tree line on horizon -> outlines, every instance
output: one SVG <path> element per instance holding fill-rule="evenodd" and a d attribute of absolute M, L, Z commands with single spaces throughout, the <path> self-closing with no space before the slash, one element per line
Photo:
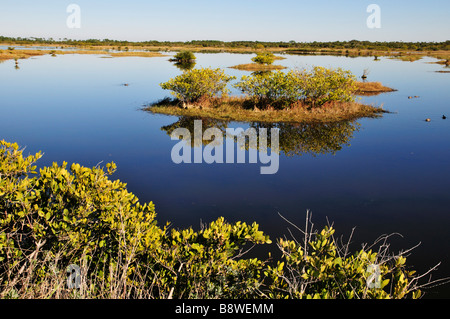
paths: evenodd
<path fill-rule="evenodd" d="M 0 36 L 0 42 L 5 42 L 17 44 L 48 44 L 71 45 L 75 46 L 79 45 L 102 46 L 163 46 L 167 47 L 186 46 L 224 48 L 252 48 L 256 49 L 273 48 L 285 48 L 288 50 L 308 50 L 331 49 L 349 49 L 372 50 L 402 50 L 427 51 L 450 50 L 450 40 L 443 42 L 409 42 L 397 41 L 383 42 L 375 41 L 377 42 L 355 40 L 347 41 L 317 42 L 297 42 L 293 40 L 288 42 L 282 41 L 275 42 L 257 41 L 231 41 L 227 42 L 218 40 L 207 40 L 177 41 L 161 41 L 153 40 L 136 42 L 120 40 L 104 39 L 96 39 L 78 40 L 65 38 L 61 39 L 30 37 L 25 38 L 21 37 L 10 37 Z"/>

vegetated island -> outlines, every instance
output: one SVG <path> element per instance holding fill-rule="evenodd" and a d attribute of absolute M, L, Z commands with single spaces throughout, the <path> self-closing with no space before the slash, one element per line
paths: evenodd
<path fill-rule="evenodd" d="M 339 69 L 334 70 L 316 66 L 312 71 L 300 70 L 295 70 L 287 72 L 277 71 L 243 76 L 239 82 L 232 86 L 242 91 L 243 96 L 228 96 L 229 91 L 226 87 L 227 83 L 236 78 L 226 75 L 222 69 L 194 69 L 184 73 L 165 83 L 161 83 L 162 89 L 171 90 L 175 98 L 166 98 L 153 104 L 144 106 L 144 110 L 159 114 L 208 118 L 220 120 L 242 122 L 265 122 L 275 123 L 279 122 L 292 123 L 338 122 L 365 117 L 378 117 L 388 112 L 381 107 L 357 102 L 357 95 L 370 95 L 378 93 L 395 91 L 376 82 L 358 82 L 350 72 Z"/>
<path fill-rule="evenodd" d="M 247 64 L 241 64 L 234 66 L 228 68 L 231 68 L 246 71 L 266 71 L 279 70 L 286 69 L 286 67 L 279 65 L 267 65 L 255 63 L 249 63 Z"/>
<path fill-rule="evenodd" d="M 275 60 L 284 60 L 284 57 L 276 56 L 270 52 L 258 52 L 256 56 L 252 58 L 253 63 L 246 64 L 242 64 L 230 67 L 231 68 L 240 70 L 251 71 L 256 71 L 256 72 L 260 71 L 264 72 L 266 71 L 279 70 L 286 69 L 286 67 L 279 65 L 273 65 Z"/>

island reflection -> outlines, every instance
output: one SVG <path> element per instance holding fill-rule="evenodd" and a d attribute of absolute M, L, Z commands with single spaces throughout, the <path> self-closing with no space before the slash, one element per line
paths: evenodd
<path fill-rule="evenodd" d="M 361 125 L 355 121 L 347 121 L 328 123 L 261 123 L 255 122 L 245 125 L 250 128 L 254 128 L 258 133 L 260 129 L 267 129 L 267 147 L 271 149 L 271 129 L 275 128 L 279 129 L 279 151 L 289 157 L 296 156 L 309 155 L 313 156 L 329 154 L 334 155 L 344 147 L 349 146 L 355 132 L 359 131 Z M 182 116 L 175 122 L 169 125 L 160 128 L 170 136 L 177 128 L 185 128 L 190 132 L 192 137 L 195 135 L 194 120 L 202 120 L 202 137 L 208 128 L 218 128 L 223 134 L 223 136 L 227 136 L 226 130 L 229 126 L 230 122 L 207 118 L 188 117 Z M 190 143 L 192 147 L 198 147 L 196 140 L 191 138 Z M 211 140 L 201 139 L 202 145 L 207 145 L 211 143 Z M 247 141 L 244 148 L 249 149 L 250 143 Z M 217 139 L 213 142 L 217 143 Z M 258 148 L 260 144 L 258 140 Z M 256 135 L 257 140 L 259 135 Z"/>

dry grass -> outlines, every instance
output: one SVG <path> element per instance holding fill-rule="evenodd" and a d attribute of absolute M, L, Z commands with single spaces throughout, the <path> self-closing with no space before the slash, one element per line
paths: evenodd
<path fill-rule="evenodd" d="M 132 51 L 124 52 L 116 52 L 112 53 L 105 50 L 45 50 L 36 50 L 28 49 L 26 50 L 0 50 L 0 60 L 21 59 L 26 59 L 33 56 L 54 55 L 80 54 L 105 55 L 109 57 L 161 57 L 168 56 L 158 52 L 136 52 Z"/>
<path fill-rule="evenodd" d="M 0 60 L 21 59 L 26 59 L 35 56 L 39 56 L 44 55 L 48 53 L 40 50 L 0 50 Z"/>
<path fill-rule="evenodd" d="M 356 85 L 357 89 L 355 93 L 357 95 L 375 95 L 383 93 L 397 91 L 393 89 L 388 87 L 383 86 L 380 82 L 356 82 Z"/>
<path fill-rule="evenodd" d="M 73 51 L 59 51 L 53 52 L 57 55 L 72 54 L 88 54 L 105 55 L 113 57 L 160 57 L 167 56 L 163 54 L 158 52 L 136 52 L 132 51 L 122 52 L 113 52 L 113 53 L 103 50 L 75 50 Z"/>
<path fill-rule="evenodd" d="M 312 108 L 300 101 L 288 109 L 284 109 L 280 110 L 269 107 L 266 109 L 259 109 L 253 106 L 249 107 L 250 102 L 247 98 L 239 97 L 226 97 L 207 103 L 200 103 L 197 105 L 187 105 L 183 106 L 175 100 L 167 99 L 144 108 L 144 110 L 154 113 L 179 116 L 191 116 L 215 119 L 226 121 L 246 122 L 285 123 L 316 123 L 320 122 L 324 123 L 337 122 L 365 117 L 377 117 L 386 112 L 382 108 L 355 102 L 330 102 L 320 107 Z"/>
<path fill-rule="evenodd" d="M 393 59 L 398 60 L 406 62 L 414 62 L 420 60 L 425 57 L 423 54 L 417 54 L 411 55 L 407 54 L 409 55 L 400 55 L 392 57 L 390 58 Z"/>
<path fill-rule="evenodd" d="M 154 298 L 152 287 L 146 287 L 145 277 L 152 276 L 151 265 L 145 266 L 140 270 L 135 269 L 131 262 L 135 259 L 139 242 L 134 246 L 123 246 L 125 253 L 120 252 L 114 262 L 109 264 L 108 269 L 98 269 L 92 265 L 92 257 L 96 254 L 82 252 L 79 262 L 73 262 L 62 257 L 72 250 L 69 247 L 64 247 L 54 254 L 42 249 L 45 243 L 44 239 L 41 246 L 38 242 L 35 251 L 22 251 L 22 257 L 13 259 L 16 263 L 7 263 L 0 275 L 0 299 L 143 299 Z M 71 264 L 78 266 L 80 271 L 80 280 L 75 287 L 68 287 L 69 274 L 65 271 Z M 127 235 L 123 227 L 117 234 L 123 238 Z M 98 276 L 99 270 L 107 274 L 104 278 Z M 132 278 L 127 274 L 131 272 L 135 273 Z M 12 255 L 15 251 L 6 252 L 6 254 Z"/>
<path fill-rule="evenodd" d="M 278 65 L 267 65 L 256 63 L 250 63 L 248 64 L 242 64 L 230 67 L 231 68 L 240 70 L 251 71 L 266 71 L 279 70 L 286 69 L 286 67 Z"/>
<path fill-rule="evenodd" d="M 157 52 L 119 52 L 117 53 L 109 53 L 110 56 L 115 57 L 161 57 L 168 56 Z"/>

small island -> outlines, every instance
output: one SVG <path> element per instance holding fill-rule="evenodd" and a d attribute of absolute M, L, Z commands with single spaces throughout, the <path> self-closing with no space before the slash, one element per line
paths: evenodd
<path fill-rule="evenodd" d="M 336 122 L 350 120 L 365 117 L 378 117 L 388 112 L 381 107 L 361 103 L 357 101 L 356 95 L 369 95 L 395 91 L 377 82 L 358 82 L 350 72 L 339 69 L 333 70 L 320 67 L 316 67 L 310 71 L 304 70 L 300 71 L 256 73 L 250 76 L 244 76 L 233 87 L 240 90 L 243 94 L 238 96 L 228 96 L 227 83 L 236 78 L 226 75 L 222 69 L 196 69 L 186 72 L 165 83 L 160 83 L 163 89 L 171 90 L 175 98 L 166 98 L 150 105 L 145 105 L 144 110 L 154 113 L 179 116 L 188 116 L 240 122 L 291 123 L 299 123 Z"/>
<path fill-rule="evenodd" d="M 267 65 L 255 63 L 251 63 L 247 64 L 240 64 L 235 66 L 229 67 L 229 68 L 241 70 L 246 71 L 266 71 L 279 70 L 286 69 L 286 67 L 279 65 Z"/>
<path fill-rule="evenodd" d="M 286 69 L 286 67 L 279 65 L 273 65 L 275 60 L 284 60 L 284 57 L 276 56 L 270 52 L 259 52 L 256 56 L 252 58 L 253 63 L 243 64 L 238 65 L 230 67 L 230 68 L 247 71 L 252 71 L 256 72 L 263 71 L 261 72 L 269 71 Z"/>
<path fill-rule="evenodd" d="M 389 87 L 384 86 L 382 83 L 378 82 L 356 82 L 356 89 L 355 94 L 357 95 L 366 96 L 377 95 L 383 93 L 393 92 L 398 91 Z"/>

